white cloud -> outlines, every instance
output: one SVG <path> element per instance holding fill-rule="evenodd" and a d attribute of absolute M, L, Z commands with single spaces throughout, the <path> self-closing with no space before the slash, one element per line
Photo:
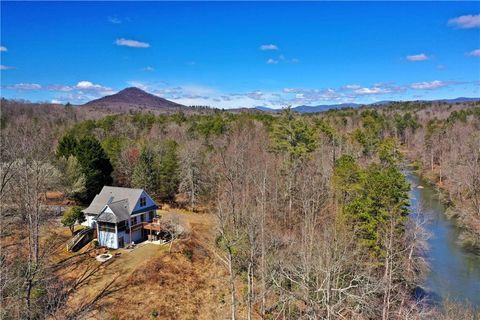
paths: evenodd
<path fill-rule="evenodd" d="M 257 100 L 262 100 L 264 97 L 264 93 L 261 91 L 257 91 L 259 90 L 251 92 L 250 92 L 245 95 L 252 99 Z"/>
<path fill-rule="evenodd" d="M 94 83 L 90 81 L 83 80 L 74 85 L 53 84 L 49 85 L 42 85 L 35 83 L 19 83 L 11 85 L 2 86 L 2 88 L 13 90 L 25 91 L 42 90 L 46 90 L 57 93 L 59 95 L 52 98 L 56 101 L 51 103 L 60 103 L 69 101 L 77 103 L 82 103 L 108 95 L 114 94 L 116 91 L 109 87 Z"/>
<path fill-rule="evenodd" d="M 52 99 L 51 102 L 53 104 L 62 104 L 62 102 L 61 101 L 56 99 Z"/>
<path fill-rule="evenodd" d="M 406 56 L 406 59 L 410 61 L 416 62 L 417 61 L 424 61 L 429 59 L 431 58 L 423 53 L 419 54 L 411 55 Z"/>
<path fill-rule="evenodd" d="M 186 86 L 181 86 L 181 88 L 184 93 L 185 94 L 193 96 L 209 96 L 214 95 L 218 93 L 215 89 L 210 87 L 199 85 L 184 85 Z"/>
<path fill-rule="evenodd" d="M 122 22 L 123 21 L 116 16 L 109 16 L 108 19 L 109 22 L 113 24 L 121 24 Z"/>
<path fill-rule="evenodd" d="M 469 52 L 466 54 L 467 56 L 480 57 L 480 49 L 475 49 L 477 50 L 474 50 L 470 52 Z"/>
<path fill-rule="evenodd" d="M 5 70 L 14 69 L 15 67 L 4 65 L 0 65 L 0 70 Z"/>
<path fill-rule="evenodd" d="M 450 25 L 465 29 L 476 28 L 480 28 L 480 14 L 476 14 L 478 15 L 466 15 L 457 17 L 449 20 L 448 23 Z"/>
<path fill-rule="evenodd" d="M 429 90 L 436 89 L 447 86 L 448 84 L 447 82 L 436 80 L 429 82 L 424 82 L 412 83 L 410 86 L 411 88 L 419 90 Z"/>
<path fill-rule="evenodd" d="M 33 83 L 19 83 L 14 85 L 6 86 L 5 88 L 13 90 L 38 90 L 42 88 L 43 87 L 39 84 Z"/>
<path fill-rule="evenodd" d="M 352 90 L 361 88 L 361 86 L 357 84 L 348 84 L 350 85 L 345 85 L 344 87 L 345 89 L 349 89 Z"/>
<path fill-rule="evenodd" d="M 264 44 L 259 47 L 260 50 L 264 51 L 275 50 L 279 50 L 278 46 L 274 44 Z"/>
<path fill-rule="evenodd" d="M 81 93 L 81 90 L 93 91 L 95 94 L 102 95 L 107 95 L 115 93 L 116 91 L 109 87 L 104 86 L 87 81 L 83 80 L 85 81 L 79 81 L 75 87 L 72 89 L 79 90 L 79 93 Z M 66 87 L 63 91 L 68 91 L 68 87 Z"/>
<path fill-rule="evenodd" d="M 143 71 L 147 71 L 150 72 L 156 70 L 152 67 L 150 66 L 148 66 L 144 68 L 143 67 Z"/>
<path fill-rule="evenodd" d="M 291 88 L 284 88 L 283 91 L 285 93 L 295 93 L 303 91 L 301 90 L 303 89 Z"/>
<path fill-rule="evenodd" d="M 79 89 L 98 89 L 102 88 L 102 86 L 97 84 L 93 84 L 92 82 L 88 81 L 81 81 L 77 83 L 76 88 Z"/>
<path fill-rule="evenodd" d="M 130 39 L 120 38 L 115 41 L 115 44 L 119 46 L 125 46 L 135 48 L 149 48 L 150 46 L 150 44 L 148 43 Z"/>
<path fill-rule="evenodd" d="M 368 88 L 370 87 L 362 87 L 364 88 L 359 88 L 354 90 L 355 93 L 359 95 L 364 95 L 381 94 L 388 93 L 392 92 L 388 88 L 374 87 Z"/>
<path fill-rule="evenodd" d="M 0 52 L 6 52 L 9 50 L 4 46 L 0 46 Z"/>
<path fill-rule="evenodd" d="M 59 85 L 53 84 L 55 85 L 51 85 L 47 86 L 47 89 L 51 91 L 55 91 L 68 92 L 74 90 L 74 87 L 66 85 Z"/>
<path fill-rule="evenodd" d="M 79 81 L 76 85 L 72 86 L 68 85 L 50 85 L 46 87 L 49 91 L 66 92 L 71 92 L 71 97 L 75 96 L 80 97 L 79 96 L 83 95 L 87 96 L 84 92 L 89 92 L 88 96 L 93 98 L 99 97 L 99 96 L 112 94 L 116 92 L 116 91 L 109 87 L 104 86 L 97 84 L 95 84 L 90 81 L 82 80 L 84 81 Z"/>
<path fill-rule="evenodd" d="M 267 64 L 290 63 L 299 63 L 300 61 L 300 60 L 296 58 L 290 59 L 286 57 L 282 54 L 280 54 L 277 59 L 273 58 L 269 58 L 267 61 Z"/>

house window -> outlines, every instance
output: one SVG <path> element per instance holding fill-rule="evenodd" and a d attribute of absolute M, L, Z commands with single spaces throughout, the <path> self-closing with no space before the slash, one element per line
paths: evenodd
<path fill-rule="evenodd" d="M 140 206 L 142 207 L 146 206 L 146 197 L 141 197 L 140 200 Z"/>
<path fill-rule="evenodd" d="M 113 223 L 104 223 L 100 222 L 98 225 L 99 231 L 110 232 L 116 232 L 115 229 L 115 224 Z"/>
<path fill-rule="evenodd" d="M 131 220 L 131 226 L 138 224 L 137 223 L 137 217 L 132 217 Z"/>
<path fill-rule="evenodd" d="M 149 220 L 152 221 L 154 217 L 154 211 L 150 211 L 149 214 Z"/>
<path fill-rule="evenodd" d="M 145 222 L 145 214 L 143 214 L 139 217 L 141 218 L 141 222 Z"/>

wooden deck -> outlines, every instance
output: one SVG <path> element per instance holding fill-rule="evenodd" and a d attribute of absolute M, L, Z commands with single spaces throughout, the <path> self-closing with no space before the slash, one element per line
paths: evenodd
<path fill-rule="evenodd" d="M 146 222 L 143 223 L 143 229 L 153 231 L 162 231 L 162 225 L 159 219 L 153 219 L 153 222 L 150 223 Z"/>

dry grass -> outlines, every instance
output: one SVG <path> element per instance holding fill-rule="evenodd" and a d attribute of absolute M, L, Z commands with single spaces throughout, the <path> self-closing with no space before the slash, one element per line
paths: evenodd
<path fill-rule="evenodd" d="M 204 214 L 176 213 L 172 216 L 178 218 L 188 231 L 188 235 L 183 239 L 175 241 L 171 249 L 168 245 L 162 246 L 147 244 L 129 252 L 125 250 L 115 250 L 121 254 L 106 265 L 89 280 L 87 285 L 82 287 L 69 303 L 74 306 L 92 297 L 114 278 L 118 277 L 111 293 L 101 300 L 93 313 L 89 315 L 89 319 L 219 319 L 226 318 L 230 307 L 224 300 L 228 295 L 227 276 L 225 267 L 221 264 L 211 251 L 214 245 L 215 230 L 212 216 Z M 83 263 L 95 263 L 93 259 L 87 259 Z M 164 216 L 171 217 L 171 213 L 163 212 Z"/>

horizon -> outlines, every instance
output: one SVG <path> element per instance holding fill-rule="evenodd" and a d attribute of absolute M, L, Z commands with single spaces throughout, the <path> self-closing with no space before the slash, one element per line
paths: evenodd
<path fill-rule="evenodd" d="M 119 2 L 97 3 L 1 2 L 1 96 L 10 99 L 23 99 L 35 102 L 70 103 L 78 105 L 133 86 L 163 98 L 185 105 L 204 105 L 226 109 L 235 108 L 331 105 L 347 103 L 368 104 L 383 101 L 408 101 L 454 99 L 460 97 L 480 98 L 480 2 L 369 3 L 291 2 L 242 3 L 154 2 L 133 3 Z"/>
<path fill-rule="evenodd" d="M 441 102 L 445 101 L 448 102 L 456 100 L 467 100 L 480 101 L 480 97 L 455 97 L 457 98 L 445 99 L 423 100 L 381 100 L 369 103 L 344 103 L 312 105 L 299 105 L 295 106 L 289 105 L 277 107 L 263 106 L 242 107 L 225 109 L 225 110 L 244 109 L 242 108 L 262 110 L 280 111 L 287 108 L 291 108 L 293 110 L 304 107 L 310 108 L 321 107 L 341 107 L 341 109 L 347 108 L 377 105 L 393 103 L 412 102 Z M 152 94 L 140 88 L 132 86 L 133 87 L 126 87 L 112 94 L 99 97 L 81 104 L 72 104 L 69 102 L 72 106 L 76 106 L 80 107 L 87 104 L 103 98 L 118 94 L 128 89 L 137 89 L 148 94 Z M 33 101 L 22 99 L 21 100 L 27 103 L 40 104 L 44 103 L 53 104 L 65 104 L 47 101 Z M 205 105 L 181 105 L 184 107 L 209 107 L 213 109 L 223 109 L 225 108 Z M 9 99 L 0 95 L 1 99 Z M 314 112 L 322 112 L 327 110 L 322 110 L 320 111 L 311 111 Z M 160 97 L 159 95 L 155 95 L 153 96 Z"/>

